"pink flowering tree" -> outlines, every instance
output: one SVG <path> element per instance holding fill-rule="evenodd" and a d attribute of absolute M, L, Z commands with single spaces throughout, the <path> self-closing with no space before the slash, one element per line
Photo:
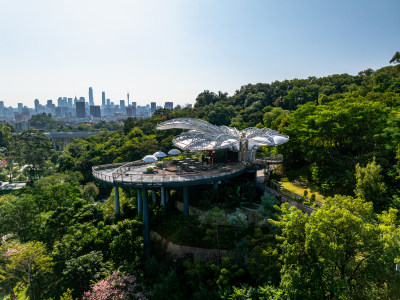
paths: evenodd
<path fill-rule="evenodd" d="M 127 299 L 132 299 L 145 300 L 147 299 L 144 294 L 138 291 L 138 285 L 136 282 L 136 276 L 127 275 L 129 276 L 124 275 L 118 271 L 117 271 L 105 279 L 99 282 L 92 286 L 91 290 L 84 293 L 83 300 L 102 300 Z"/>

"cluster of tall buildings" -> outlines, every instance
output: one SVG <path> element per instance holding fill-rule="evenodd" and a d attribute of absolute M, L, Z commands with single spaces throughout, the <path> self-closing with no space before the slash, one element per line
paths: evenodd
<path fill-rule="evenodd" d="M 129 117 L 144 118 L 150 117 L 157 109 L 165 108 L 166 109 L 173 109 L 173 102 L 165 102 L 164 107 L 157 106 L 156 102 L 152 102 L 144 106 L 137 105 L 136 101 L 130 103 L 130 96 L 128 91 L 126 99 L 123 99 L 116 103 L 108 98 L 103 90 L 102 94 L 101 105 L 94 105 L 93 87 L 89 87 L 88 101 L 83 97 L 76 98 L 60 97 L 57 99 L 57 103 L 53 103 L 53 100 L 49 100 L 45 103 L 41 104 L 38 99 L 34 99 L 34 108 L 30 108 L 18 102 L 18 108 L 9 107 L 5 107 L 3 101 L 0 101 L 0 121 L 8 123 L 12 125 L 18 130 L 25 130 L 29 128 L 28 122 L 32 115 L 44 113 L 51 114 L 54 118 L 63 120 L 70 123 L 78 123 L 104 120 L 108 121 L 122 119 Z M 191 103 L 187 106 L 191 107 Z M 180 108 L 179 104 L 176 108 Z"/>

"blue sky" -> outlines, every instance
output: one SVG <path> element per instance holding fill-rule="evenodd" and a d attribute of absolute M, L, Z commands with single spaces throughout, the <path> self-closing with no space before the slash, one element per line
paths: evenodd
<path fill-rule="evenodd" d="M 305 0 L 281 1 L 192 0 L 146 1 L 120 0 L 107 1 L 101 0 L 20 0 L 10 1 L 0 0 L 0 99 L 8 106 L 15 106 L 19 101 L 32 108 L 35 97 L 42 103 L 49 99 L 57 100 L 59 96 L 88 98 L 88 87 L 93 86 L 96 104 L 101 104 L 101 90 L 114 102 L 124 99 L 129 89 L 132 100 L 142 105 L 154 100 L 159 104 L 169 101 L 179 104 L 194 103 L 196 96 L 204 90 L 221 91 L 232 94 L 244 84 L 345 73 L 355 74 L 368 68 L 376 69 L 387 65 L 396 51 L 400 51 L 400 0 L 364 1 L 309 1 Z"/>

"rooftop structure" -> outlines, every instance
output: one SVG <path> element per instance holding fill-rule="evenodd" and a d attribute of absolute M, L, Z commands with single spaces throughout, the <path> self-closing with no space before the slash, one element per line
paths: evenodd
<path fill-rule="evenodd" d="M 181 134 L 174 138 L 172 142 L 177 147 L 184 150 L 197 151 L 226 149 L 239 153 L 239 161 L 253 161 L 257 150 L 263 146 L 277 146 L 288 141 L 290 137 L 282 135 L 275 131 L 268 128 L 264 128 L 260 129 L 252 127 L 241 130 L 235 128 L 224 126 L 216 126 L 202 120 L 190 118 L 177 118 L 158 124 L 156 129 L 160 130 L 173 129 L 189 129 L 189 131 Z"/>

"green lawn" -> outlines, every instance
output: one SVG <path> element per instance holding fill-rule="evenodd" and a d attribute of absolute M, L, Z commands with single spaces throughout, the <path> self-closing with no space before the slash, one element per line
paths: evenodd
<path fill-rule="evenodd" d="M 310 198 L 311 194 L 314 193 L 316 197 L 316 201 L 323 203 L 324 201 L 324 196 L 319 193 L 315 191 L 313 191 L 309 188 L 306 188 L 306 189 L 298 187 L 287 181 L 288 182 L 283 181 L 282 184 L 283 188 L 300 195 L 303 196 L 304 194 L 304 190 L 307 190 L 308 192 L 308 196 L 306 197 Z"/>

